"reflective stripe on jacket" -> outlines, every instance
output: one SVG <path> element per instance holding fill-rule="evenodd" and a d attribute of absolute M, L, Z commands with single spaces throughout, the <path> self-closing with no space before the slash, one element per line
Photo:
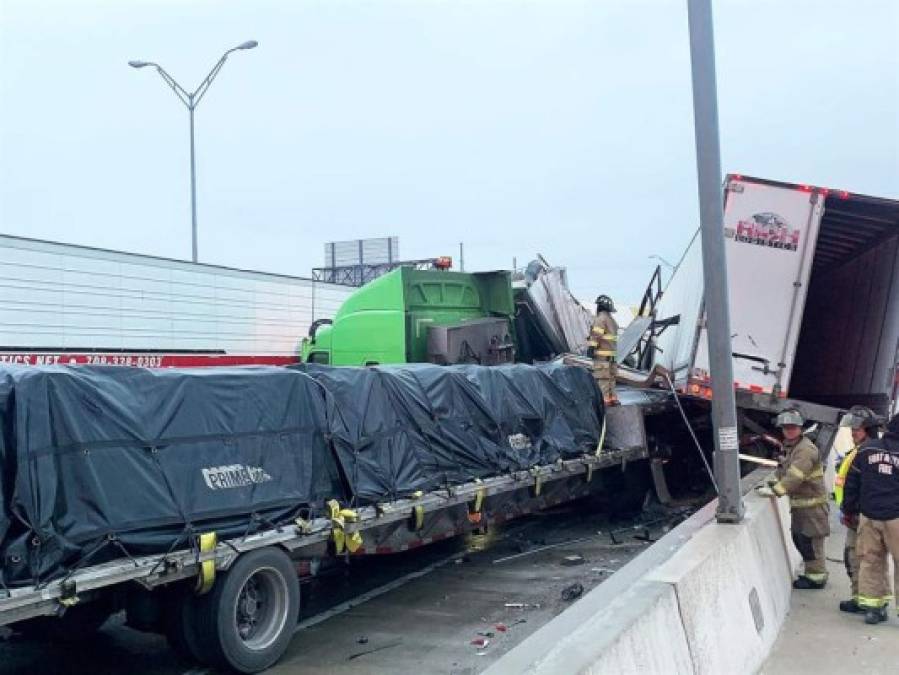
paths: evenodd
<path fill-rule="evenodd" d="M 614 360 L 616 355 L 618 336 L 618 325 L 609 312 L 601 311 L 596 315 L 591 329 L 591 333 L 588 345 L 594 347 L 593 355 L 595 360 Z"/>
<path fill-rule="evenodd" d="M 837 471 L 834 481 L 834 486 L 833 490 L 835 501 L 838 507 L 842 505 L 844 494 L 844 488 L 847 476 L 858 451 L 858 446 L 854 446 L 846 455 L 843 459 Z"/>
<path fill-rule="evenodd" d="M 788 454 L 777 474 L 779 481 L 772 489 L 779 496 L 789 495 L 792 508 L 808 508 L 826 504 L 826 490 L 824 484 L 824 472 L 818 449 L 808 438 L 802 436 L 794 442 L 785 441 L 784 447 Z"/>

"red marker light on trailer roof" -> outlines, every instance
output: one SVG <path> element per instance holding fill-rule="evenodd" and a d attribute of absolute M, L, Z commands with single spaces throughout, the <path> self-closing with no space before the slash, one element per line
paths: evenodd
<path fill-rule="evenodd" d="M 848 199 L 850 195 L 849 191 L 843 190 L 842 190 L 838 192 L 838 195 L 840 199 Z"/>
<path fill-rule="evenodd" d="M 827 197 L 831 189 L 825 188 L 820 188 L 820 192 L 823 196 Z"/>
<path fill-rule="evenodd" d="M 743 178 L 742 174 L 733 174 L 732 177 L 736 180 L 742 180 Z"/>
<path fill-rule="evenodd" d="M 811 186 L 810 186 L 806 184 L 802 184 L 799 186 L 799 190 L 807 192 L 809 192 L 812 190 Z"/>

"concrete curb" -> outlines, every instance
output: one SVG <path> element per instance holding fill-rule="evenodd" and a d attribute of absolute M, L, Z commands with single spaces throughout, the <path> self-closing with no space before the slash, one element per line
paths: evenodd
<path fill-rule="evenodd" d="M 488 675 L 531 674 L 535 675 L 647 673 L 696 675 L 754 673 L 762 665 L 777 637 L 789 609 L 792 576 L 797 562 L 788 533 L 788 505 L 783 501 L 750 494 L 745 498 L 746 518 L 738 525 L 718 525 L 714 519 L 717 502 L 712 502 L 665 536 L 588 595 L 522 642 L 484 672 Z"/>

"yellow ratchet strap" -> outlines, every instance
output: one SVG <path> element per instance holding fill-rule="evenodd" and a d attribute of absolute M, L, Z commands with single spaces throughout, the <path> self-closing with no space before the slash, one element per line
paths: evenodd
<path fill-rule="evenodd" d="M 338 501 L 331 499 L 327 503 L 328 512 L 332 527 L 332 540 L 334 543 L 336 553 L 340 555 L 346 548 L 351 553 L 356 552 L 363 544 L 361 533 L 355 531 L 348 534 L 345 530 L 345 526 L 347 522 L 355 522 L 359 519 L 357 512 L 351 509 L 342 509 Z"/>
<path fill-rule="evenodd" d="M 485 496 L 485 491 L 483 487 L 477 490 L 473 504 L 469 504 L 468 517 L 469 522 L 473 524 L 478 524 L 481 522 L 482 514 L 482 507 Z M 479 478 L 476 482 L 481 482 Z"/>
<path fill-rule="evenodd" d="M 413 506 L 412 513 L 414 528 L 417 532 L 422 529 L 424 524 L 424 509 L 421 504 Z M 412 494 L 412 499 L 420 499 L 424 493 L 420 490 Z"/>
<path fill-rule="evenodd" d="M 196 595 L 205 595 L 214 585 L 216 568 L 214 559 L 210 559 L 201 561 L 195 589 Z M 217 534 L 213 532 L 199 534 L 197 540 L 200 553 L 209 553 L 215 551 L 217 544 Z"/>

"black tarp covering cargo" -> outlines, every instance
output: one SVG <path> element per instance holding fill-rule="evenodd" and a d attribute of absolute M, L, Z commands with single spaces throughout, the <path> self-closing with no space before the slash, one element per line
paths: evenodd
<path fill-rule="evenodd" d="M 12 521 L 4 544 L 3 574 L 6 584 L 42 578 L 81 563 L 136 553 L 165 551 L 192 527 L 198 532 L 213 528 L 222 536 L 235 535 L 295 517 L 302 509 L 322 505 L 324 499 L 341 495 L 336 468 L 327 443 L 324 399 L 319 386 L 310 378 L 283 368 L 215 368 L 188 370 L 154 370 L 112 367 L 13 368 L 2 374 L 0 401 L 8 401 L 3 408 L 4 468 L 15 473 L 15 490 L 10 494 L 3 484 L 6 518 Z"/>
<path fill-rule="evenodd" d="M 361 503 L 381 501 L 498 474 L 522 470 L 595 451 L 598 444 L 603 411 L 601 399 L 590 374 L 583 369 L 552 364 L 538 366 L 510 365 L 487 367 L 462 365 L 446 367 L 422 364 L 368 368 L 333 368 L 310 365 L 296 367 L 321 382 L 328 394 L 328 416 L 334 449 L 351 493 Z"/>
<path fill-rule="evenodd" d="M 328 498 L 365 505 L 502 473 L 521 470 L 594 451 L 600 438 L 602 401 L 588 371 L 562 365 L 440 366 L 422 364 L 371 368 L 215 368 L 188 370 L 153 370 L 112 367 L 25 367 L 0 370 L 0 460 L 2 584 L 18 585 L 59 576 L 76 567 L 113 558 L 189 547 L 192 534 L 213 530 L 222 538 L 240 535 L 320 510 Z"/>

